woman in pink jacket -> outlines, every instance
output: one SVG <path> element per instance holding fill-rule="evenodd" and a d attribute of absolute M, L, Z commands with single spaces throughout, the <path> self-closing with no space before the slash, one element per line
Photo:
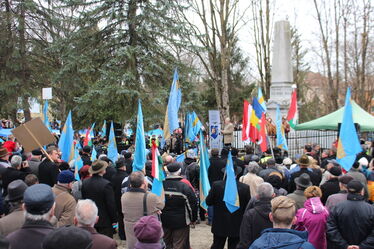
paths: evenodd
<path fill-rule="evenodd" d="M 329 214 L 327 209 L 322 203 L 320 199 L 322 195 L 321 189 L 316 186 L 311 186 L 304 190 L 304 194 L 307 199 L 304 204 L 304 208 L 299 209 L 296 214 L 297 220 L 296 226 L 296 230 L 304 231 L 303 230 L 308 231 L 308 241 L 317 249 L 327 249 L 326 232 L 326 225 L 327 219 Z"/>

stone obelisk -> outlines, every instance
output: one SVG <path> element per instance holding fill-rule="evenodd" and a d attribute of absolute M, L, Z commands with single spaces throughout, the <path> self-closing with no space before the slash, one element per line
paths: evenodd
<path fill-rule="evenodd" d="M 290 26 L 289 22 L 283 20 L 275 23 L 273 46 L 273 52 L 271 73 L 271 77 L 270 98 L 267 104 L 267 110 L 268 114 L 273 120 L 275 124 L 276 105 L 279 104 L 281 110 L 282 116 L 286 116 L 288 110 L 291 97 L 293 80 L 293 71 L 291 58 L 291 35 Z"/>

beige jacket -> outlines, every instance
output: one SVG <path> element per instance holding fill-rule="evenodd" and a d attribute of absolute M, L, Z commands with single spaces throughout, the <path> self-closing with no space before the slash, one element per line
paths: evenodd
<path fill-rule="evenodd" d="M 12 212 L 6 216 L 0 219 L 0 234 L 4 236 L 4 237 L 13 232 L 21 228 L 23 225 L 25 221 L 24 211 L 23 211 L 21 207 L 17 209 L 16 209 Z"/>
<path fill-rule="evenodd" d="M 248 185 L 250 187 L 250 191 L 251 197 L 255 197 L 257 193 L 257 188 L 260 184 L 264 182 L 263 178 L 260 177 L 255 174 L 251 173 L 247 173 L 246 175 L 240 177 L 239 180 L 241 182 Z"/>
<path fill-rule="evenodd" d="M 232 143 L 234 139 L 233 140 L 234 125 L 231 123 L 228 124 L 224 126 L 224 131 L 223 129 L 222 133 L 224 136 L 224 144 L 232 144 Z"/>
<path fill-rule="evenodd" d="M 71 195 L 69 189 L 63 186 L 57 184 L 56 183 L 52 189 L 55 195 L 55 201 L 56 205 L 55 210 L 55 215 L 57 219 L 57 227 L 60 227 L 68 225 L 73 225 L 74 223 L 75 210 L 76 206 L 76 202 L 75 198 Z"/>
<path fill-rule="evenodd" d="M 129 189 L 129 191 L 123 194 L 121 198 L 121 202 L 122 210 L 124 217 L 124 221 L 126 238 L 127 248 L 129 249 L 133 249 L 137 240 L 134 234 L 133 228 L 136 222 L 143 216 L 144 212 L 143 206 L 144 190 L 138 189 Z M 163 209 L 165 204 L 163 200 L 156 195 L 152 193 L 148 192 L 147 199 L 146 204 L 147 202 L 147 207 L 148 215 L 157 215 L 158 211 Z"/>

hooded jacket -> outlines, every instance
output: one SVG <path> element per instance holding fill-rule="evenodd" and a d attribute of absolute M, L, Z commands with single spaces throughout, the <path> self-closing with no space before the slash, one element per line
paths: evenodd
<path fill-rule="evenodd" d="M 283 249 L 314 249 L 314 246 L 308 242 L 307 243 L 308 233 L 305 231 L 298 231 L 290 229 L 274 228 L 268 228 L 263 231 L 260 238 L 254 241 L 254 243 L 248 249 L 265 249 L 263 248 L 270 249 L 276 248 Z"/>
<path fill-rule="evenodd" d="M 306 200 L 304 204 L 304 208 L 299 209 L 296 214 L 297 220 L 296 226 L 296 230 L 304 231 L 303 230 L 308 231 L 308 241 L 317 249 L 327 249 L 326 234 L 326 224 L 329 213 L 326 207 L 324 207 L 319 197 L 313 197 L 315 198 L 310 198 Z"/>
<path fill-rule="evenodd" d="M 246 210 L 244 214 L 240 229 L 240 241 L 236 249 L 247 249 L 256 239 L 260 237 L 262 230 L 273 227 L 273 225 L 269 218 L 269 214 L 271 211 L 271 198 L 267 199 L 262 199 L 256 202 L 254 208 Z"/>

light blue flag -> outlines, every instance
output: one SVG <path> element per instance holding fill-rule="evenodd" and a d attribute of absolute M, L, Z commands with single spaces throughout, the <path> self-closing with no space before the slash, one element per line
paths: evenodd
<path fill-rule="evenodd" d="M 142 171 L 145 165 L 146 161 L 146 152 L 145 135 L 143 122 L 143 118 L 141 101 L 139 98 L 138 104 L 137 125 L 136 131 L 135 148 L 133 166 L 134 171 Z"/>
<path fill-rule="evenodd" d="M 117 161 L 118 157 L 118 152 L 115 137 L 113 121 L 111 123 L 109 135 L 109 140 L 107 152 L 108 155 L 107 155 L 110 160 L 114 163 Z"/>
<path fill-rule="evenodd" d="M 260 104 L 262 107 L 265 113 L 267 111 L 266 104 L 264 97 L 262 93 L 261 87 L 259 87 L 258 90 L 258 94 L 257 99 Z"/>
<path fill-rule="evenodd" d="M 0 143 L 4 143 L 4 140 L 0 138 Z"/>
<path fill-rule="evenodd" d="M 208 173 L 208 169 L 210 165 L 209 156 L 202 131 L 200 129 L 200 204 L 206 211 L 208 207 L 205 201 L 205 200 L 209 193 L 211 187 L 209 182 Z"/>
<path fill-rule="evenodd" d="M 230 150 L 228 157 L 226 167 L 226 180 L 223 200 L 225 203 L 228 210 L 232 213 L 239 209 L 240 207 L 239 197 L 237 187 L 236 178 L 233 164 L 231 151 Z"/>
<path fill-rule="evenodd" d="M 97 152 L 95 148 L 95 146 L 93 146 L 92 149 L 91 157 L 91 161 L 95 161 L 97 158 Z"/>
<path fill-rule="evenodd" d="M 181 94 L 182 96 L 181 90 L 179 86 L 179 78 L 177 69 L 175 69 L 173 78 L 173 82 L 171 88 L 168 103 L 168 119 L 170 135 L 174 133 L 172 132 L 178 128 L 179 128 L 178 117 L 178 112 L 180 107 L 181 101 Z"/>
<path fill-rule="evenodd" d="M 178 162 L 183 163 L 185 159 L 185 154 L 183 153 L 179 155 L 176 157 L 176 162 Z"/>
<path fill-rule="evenodd" d="M 362 151 L 359 140 L 357 134 L 352 115 L 351 96 L 351 90 L 349 87 L 347 90 L 344 110 L 342 124 L 341 124 L 338 142 L 336 160 L 346 171 L 350 170 L 356 158 L 356 155 Z"/>
<path fill-rule="evenodd" d="M 95 123 L 95 122 L 91 125 L 90 132 L 90 137 L 91 139 L 95 137 L 94 133 Z"/>
<path fill-rule="evenodd" d="M 74 132 L 72 122 L 72 117 L 71 112 L 70 110 L 63 129 L 61 135 L 58 145 L 62 153 L 61 159 L 66 162 L 67 162 L 71 161 L 74 157 Z"/>
<path fill-rule="evenodd" d="M 192 132 L 190 131 L 192 127 L 191 126 L 191 114 L 188 112 L 185 117 L 184 130 L 184 137 L 186 142 L 188 143 L 192 142 L 190 141 L 189 134 Z"/>
<path fill-rule="evenodd" d="M 83 162 L 80 155 L 79 156 L 79 152 L 77 148 L 75 148 L 74 153 L 74 158 L 75 174 L 75 178 L 78 182 L 80 180 L 79 173 L 78 174 L 79 170 L 83 167 Z"/>
<path fill-rule="evenodd" d="M 191 127 L 189 137 L 191 141 L 194 141 L 197 135 L 200 131 L 202 127 L 203 126 L 196 113 L 192 111 L 190 120 L 191 124 Z"/>
<path fill-rule="evenodd" d="M 49 129 L 50 132 L 51 130 L 51 128 L 49 123 L 48 112 L 48 100 L 45 100 L 43 108 L 43 122 L 45 126 Z"/>
<path fill-rule="evenodd" d="M 281 113 L 279 107 L 279 105 L 277 105 L 276 114 L 276 146 L 286 151 L 288 151 L 287 141 L 285 137 L 284 126 L 283 128 L 282 122 L 282 118 Z"/>
<path fill-rule="evenodd" d="M 104 121 L 101 132 L 100 133 L 101 136 L 106 136 L 106 120 L 104 120 Z"/>

